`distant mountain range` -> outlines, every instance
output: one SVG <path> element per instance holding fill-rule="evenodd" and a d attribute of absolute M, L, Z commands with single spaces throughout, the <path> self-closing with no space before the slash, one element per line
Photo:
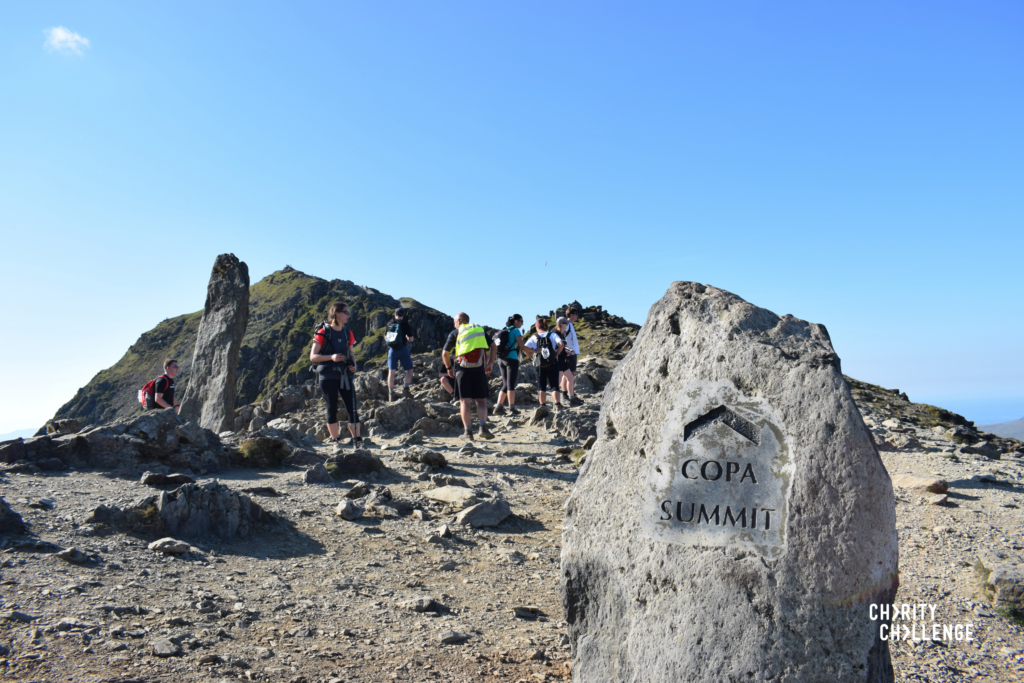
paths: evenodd
<path fill-rule="evenodd" d="M 1024 417 L 1015 421 L 978 426 L 980 430 L 1006 438 L 1012 438 L 1024 441 Z"/>

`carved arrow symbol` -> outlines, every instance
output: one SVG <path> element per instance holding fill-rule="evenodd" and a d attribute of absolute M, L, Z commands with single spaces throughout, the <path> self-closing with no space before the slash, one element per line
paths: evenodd
<path fill-rule="evenodd" d="M 722 423 L 729 427 L 748 440 L 758 445 L 760 441 L 759 430 L 756 425 L 737 414 L 722 404 L 687 424 L 684 428 L 684 442 L 700 434 L 718 423 Z"/>

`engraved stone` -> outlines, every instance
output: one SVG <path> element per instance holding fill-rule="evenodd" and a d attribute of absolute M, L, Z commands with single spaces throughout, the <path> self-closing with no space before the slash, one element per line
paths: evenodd
<path fill-rule="evenodd" d="M 830 681 L 882 683 L 894 680 L 888 642 L 881 639 L 881 621 L 871 621 L 870 604 L 892 602 L 898 586 L 898 552 L 892 484 L 854 402 L 825 327 L 761 309 L 721 289 L 679 281 L 651 309 L 632 349 L 618 366 L 604 392 L 597 437 L 565 507 L 561 563 L 562 599 L 572 650 L 572 676 L 577 683 L 610 682 Z"/>

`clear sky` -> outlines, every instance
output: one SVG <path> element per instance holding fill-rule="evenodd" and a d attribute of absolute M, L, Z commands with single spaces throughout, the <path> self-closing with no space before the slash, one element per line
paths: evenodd
<path fill-rule="evenodd" d="M 1024 4 L 1017 2 L 602 2 L 392 2 L 221 3 L 53 2 L 0 4 L 0 225 L 4 256 L 0 276 L 0 433 L 37 427 L 99 370 L 116 362 L 139 335 L 162 319 L 202 308 L 210 268 L 217 253 L 233 252 L 248 263 L 253 282 L 286 265 L 326 278 L 347 279 L 496 325 L 514 311 L 528 316 L 576 298 L 639 322 L 673 280 L 695 280 L 727 289 L 758 305 L 827 325 L 847 374 L 959 411 L 980 423 L 1024 416 L 1024 267 Z"/>

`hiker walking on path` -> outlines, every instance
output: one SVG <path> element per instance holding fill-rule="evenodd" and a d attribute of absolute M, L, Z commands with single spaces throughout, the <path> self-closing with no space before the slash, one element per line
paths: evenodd
<path fill-rule="evenodd" d="M 332 304 L 328 320 L 316 327 L 309 359 L 315 366 L 326 403 L 326 422 L 334 452 L 339 454 L 343 450 L 338 419 L 338 400 L 340 395 L 348 413 L 348 428 L 351 438 L 350 445 L 358 450 L 362 445 L 353 379 L 353 373 L 357 370 L 352 349 L 355 343 L 354 335 L 345 325 L 349 319 L 349 310 L 347 305 L 339 301 Z"/>
<path fill-rule="evenodd" d="M 520 365 L 520 351 L 532 357 L 533 351 L 524 344 L 521 329 L 524 321 L 521 315 L 515 314 L 506 321 L 506 327 L 494 337 L 494 343 L 497 349 L 498 363 L 502 381 L 502 386 L 494 412 L 495 415 L 505 415 L 505 409 L 502 404 L 507 396 L 509 414 L 518 416 L 519 412 L 515 407 L 515 388 L 517 384 Z"/>
<path fill-rule="evenodd" d="M 178 412 L 181 404 L 175 400 L 175 378 L 179 371 L 179 362 L 175 359 L 164 359 L 164 373 L 145 386 L 140 392 L 145 409 L 173 409 Z"/>
<path fill-rule="evenodd" d="M 394 401 L 394 375 L 400 362 L 405 372 L 405 378 L 402 395 L 407 398 L 411 396 L 410 389 L 413 373 L 413 363 L 409 346 L 414 340 L 414 333 L 409 323 L 405 320 L 406 310 L 402 308 L 397 308 L 394 314 L 394 320 L 390 323 L 385 332 L 385 341 L 389 347 L 387 359 L 388 374 L 387 381 L 389 402 Z"/>
<path fill-rule="evenodd" d="M 526 347 L 536 351 L 535 360 L 539 359 L 538 376 L 539 402 L 542 406 L 546 404 L 546 392 L 549 387 L 553 390 L 556 410 L 561 410 L 558 366 L 557 357 L 563 346 L 562 340 L 555 332 L 549 331 L 547 319 L 538 315 L 535 325 L 536 334 L 526 343 Z"/>
<path fill-rule="evenodd" d="M 445 349 L 441 355 L 450 376 L 455 378 L 459 397 L 464 432 L 459 438 L 470 441 L 473 437 L 471 402 L 476 402 L 478 420 L 480 425 L 479 434 L 483 439 L 494 439 L 487 426 L 488 375 L 492 372 L 497 347 L 488 340 L 484 327 L 477 325 L 471 325 L 468 314 L 461 312 L 456 316 L 455 324 L 458 329 L 454 361 L 449 350 Z"/>
<path fill-rule="evenodd" d="M 580 405 L 584 402 L 575 396 L 574 388 L 575 382 L 575 374 L 577 370 L 577 361 L 580 351 L 579 344 L 574 325 L 578 318 L 578 310 L 574 307 L 569 307 L 566 312 L 566 317 L 559 318 L 558 321 L 561 328 L 563 321 L 566 327 L 564 334 L 565 346 L 560 371 L 560 387 L 567 396 L 570 406 Z"/>
<path fill-rule="evenodd" d="M 451 370 L 445 368 L 440 371 L 439 380 L 443 388 L 451 397 L 451 402 L 457 404 L 459 400 L 458 397 L 454 374 Z M 449 334 L 442 348 L 442 358 L 446 355 L 451 356 L 454 354 L 457 341 L 459 323 L 456 317 L 454 328 Z M 446 365 L 449 361 L 444 361 Z"/>

